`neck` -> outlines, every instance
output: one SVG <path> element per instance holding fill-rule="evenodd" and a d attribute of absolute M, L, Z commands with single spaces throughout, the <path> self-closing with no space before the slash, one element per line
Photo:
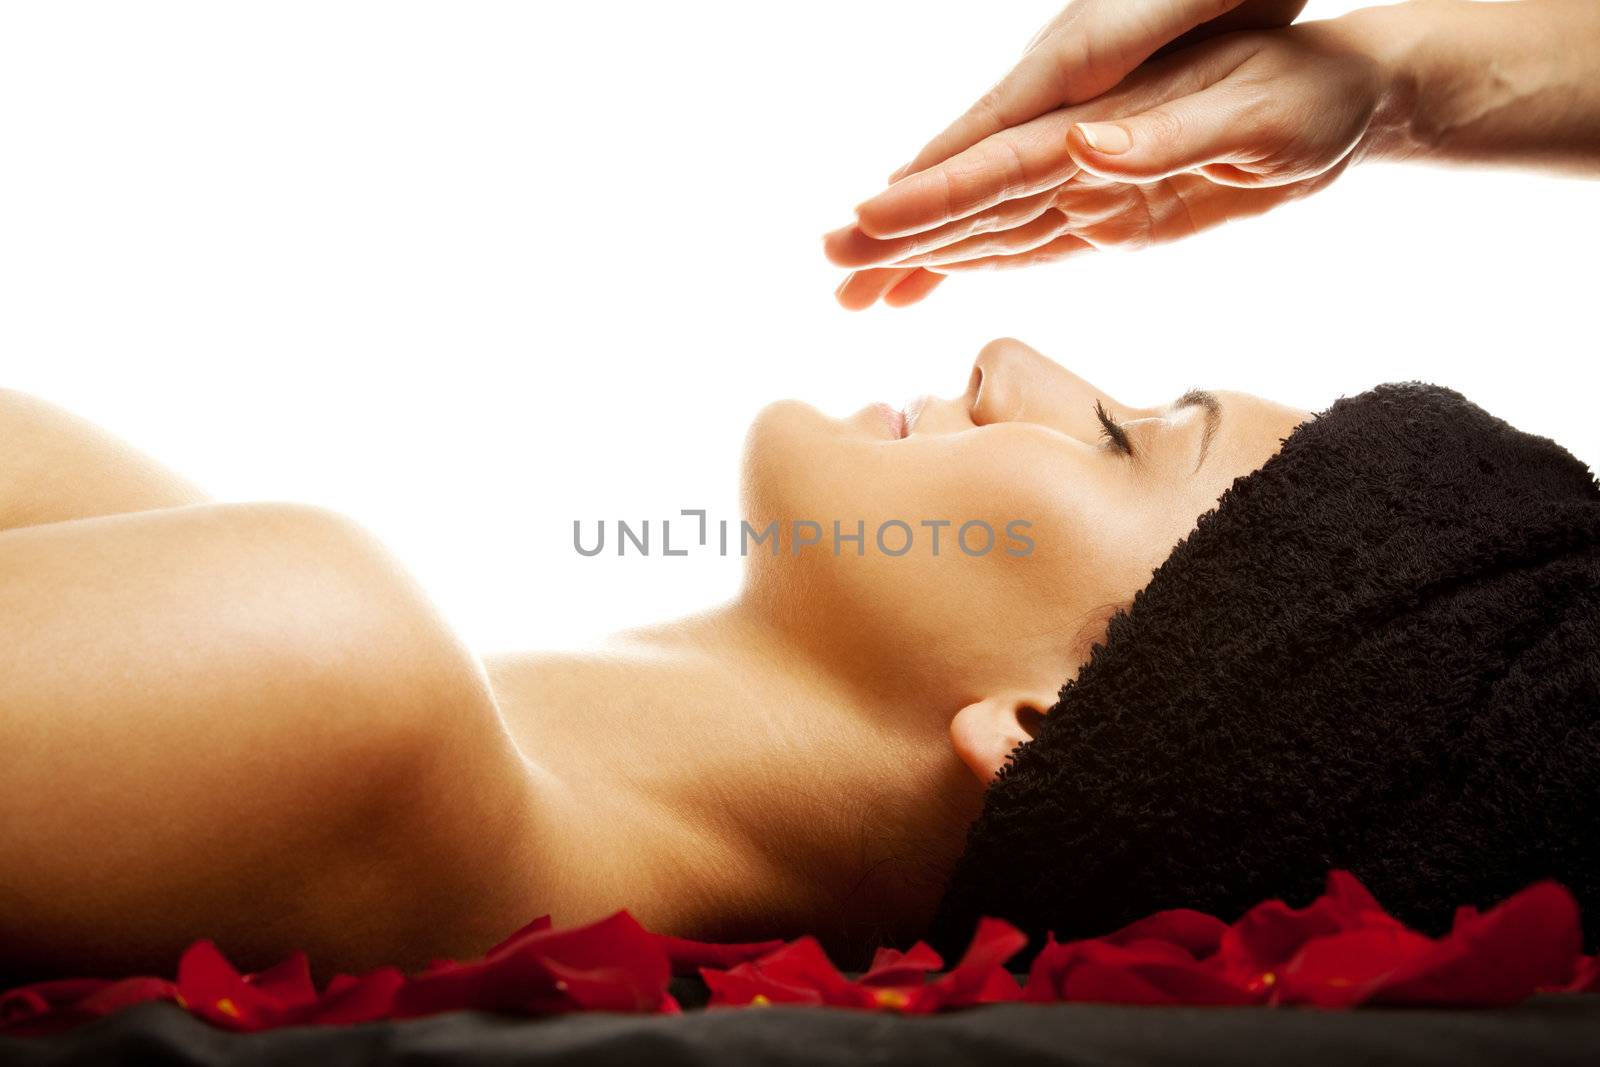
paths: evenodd
<path fill-rule="evenodd" d="M 540 854 L 560 861 L 539 875 L 550 909 L 561 922 L 583 921 L 625 906 L 649 927 L 682 935 L 727 940 L 816 933 L 834 950 L 853 957 L 872 944 L 915 936 L 926 925 L 982 794 L 955 757 L 946 738 L 951 709 L 899 707 L 866 693 L 877 688 L 831 674 L 738 601 L 723 609 L 672 625 L 627 633 L 599 652 L 501 657 L 489 661 L 490 676 L 511 733 L 532 767 L 546 846 Z"/>

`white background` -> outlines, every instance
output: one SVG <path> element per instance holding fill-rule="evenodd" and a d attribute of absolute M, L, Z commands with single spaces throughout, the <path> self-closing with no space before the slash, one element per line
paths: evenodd
<path fill-rule="evenodd" d="M 661 517 L 692 506 L 736 518 L 737 451 L 750 416 L 770 399 L 796 395 L 833 411 L 962 388 L 975 350 L 994 335 L 1020 336 L 1129 402 L 1156 403 L 1192 386 L 1237 387 L 1313 409 L 1381 381 L 1418 377 L 1451 385 L 1519 426 L 1556 437 L 1594 467 L 1600 461 L 1594 328 L 1600 187 L 1521 174 L 1366 167 L 1313 199 L 1172 248 L 1084 258 L 1047 270 L 953 279 L 917 309 L 848 315 L 831 302 L 840 275 L 821 258 L 818 238 L 1009 66 L 1055 1 L 732 3 L 317 3 L 10 3 L 0 15 L 0 378 L 90 416 L 229 499 L 288 498 L 337 507 L 371 526 L 410 564 L 471 642 L 483 649 L 562 644 L 711 604 L 737 588 L 736 559 L 580 558 L 571 547 L 571 520 Z M 1308 18 L 1355 6 L 1313 0 Z"/>

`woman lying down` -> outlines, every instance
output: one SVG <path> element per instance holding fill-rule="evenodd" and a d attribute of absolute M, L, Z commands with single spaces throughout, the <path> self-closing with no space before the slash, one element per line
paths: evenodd
<path fill-rule="evenodd" d="M 1600 786 L 1600 489 L 1585 466 L 1553 442 L 1517 431 L 1446 388 L 1385 385 L 1312 414 L 1237 392 L 1198 391 L 1147 407 L 1121 402 L 1014 340 L 985 346 L 959 396 L 835 420 L 792 402 L 766 408 L 751 428 L 744 464 L 746 521 L 783 530 L 780 552 L 750 551 L 741 595 L 710 613 L 625 634 L 601 652 L 476 655 L 460 643 L 397 561 L 349 519 L 298 504 L 219 502 L 85 423 L 30 397 L 6 393 L 0 408 L 0 970 L 12 978 L 166 970 L 189 941 L 210 936 L 247 969 L 304 947 L 319 965 L 348 971 L 476 954 L 538 913 L 576 924 L 625 908 L 659 932 L 728 941 L 815 932 L 839 958 L 931 933 L 940 947 L 961 946 L 982 913 L 1065 938 L 1102 933 L 1159 908 L 1187 905 L 1228 917 L 1264 898 L 1311 899 L 1331 867 L 1351 869 L 1401 920 L 1437 932 L 1459 903 L 1491 904 L 1540 877 L 1564 881 L 1592 918 L 1600 897 L 1593 804 Z M 863 551 L 793 551 L 791 518 L 886 520 L 1026 521 L 1030 551 Z"/>

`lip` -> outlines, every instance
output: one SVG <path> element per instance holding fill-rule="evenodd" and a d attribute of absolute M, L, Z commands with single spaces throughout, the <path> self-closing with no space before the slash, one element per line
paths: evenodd
<path fill-rule="evenodd" d="M 924 395 L 916 398 L 906 405 L 902 414 L 903 424 L 903 436 L 908 436 L 915 428 L 917 422 L 923 413 L 931 398 Z"/>
<path fill-rule="evenodd" d="M 906 415 L 901 411 L 885 403 L 877 403 L 872 408 L 880 415 L 893 439 L 902 439 L 908 434 L 908 420 Z"/>

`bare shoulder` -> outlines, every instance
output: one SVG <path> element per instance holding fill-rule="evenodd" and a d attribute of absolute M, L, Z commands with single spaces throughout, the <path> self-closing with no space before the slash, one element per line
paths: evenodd
<path fill-rule="evenodd" d="M 523 765 L 500 722 L 483 670 L 402 566 L 359 524 L 322 509 L 286 504 L 205 505 L 70 521 L 0 532 L 0 751 L 7 752 L 0 801 L 0 942 L 52 969 L 166 965 L 185 941 L 201 935 L 227 940 L 245 957 L 264 959 L 298 945 L 342 967 L 469 949 L 507 920 L 492 908 L 494 886 L 514 873 L 528 798 Z M 62 945 L 92 945 L 99 958 L 49 958 Z"/>
<path fill-rule="evenodd" d="M 26 608 L 31 625 L 0 651 L 20 670 L 87 659 L 81 682 L 108 675 L 106 658 L 126 654 L 175 681 L 205 689 L 248 670 L 268 698 L 303 696 L 307 681 L 341 679 L 350 697 L 367 685 L 391 689 L 396 712 L 415 702 L 437 702 L 449 695 L 464 703 L 488 698 L 480 667 L 451 631 L 417 584 L 372 535 L 345 517 L 318 507 L 272 503 L 204 505 L 93 518 L 13 530 L 0 535 L 0 583 L 8 603 Z"/>
<path fill-rule="evenodd" d="M 186 479 L 92 423 L 39 398 L 0 387 L 0 530 L 94 516 L 204 503 L 207 494 Z"/>

